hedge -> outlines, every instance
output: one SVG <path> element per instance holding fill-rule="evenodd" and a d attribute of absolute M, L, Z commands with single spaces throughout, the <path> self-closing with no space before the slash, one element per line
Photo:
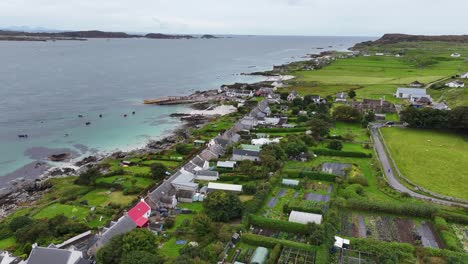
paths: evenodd
<path fill-rule="evenodd" d="M 287 247 L 305 250 L 310 251 L 315 251 L 317 247 L 310 245 L 296 242 L 288 240 L 276 239 L 271 237 L 267 237 L 253 234 L 245 234 L 241 236 L 241 241 L 244 243 L 255 246 L 260 246 L 268 248 L 273 248 L 278 244 L 283 245 L 281 246 Z"/>
<path fill-rule="evenodd" d="M 287 213 L 289 213 L 294 210 L 294 211 L 298 211 L 302 212 L 319 214 L 323 214 L 323 212 L 322 208 L 316 207 L 308 207 L 296 205 L 292 204 L 294 205 L 287 204 Z"/>
<path fill-rule="evenodd" d="M 456 264 L 460 263 L 460 264 L 464 263 L 468 263 L 468 254 L 459 252 L 455 252 L 448 250 L 444 249 L 428 248 L 424 248 L 423 251 L 424 252 L 426 256 L 437 257 L 441 257 L 445 259 L 447 264 L 448 263 L 456 263 Z"/>
<path fill-rule="evenodd" d="M 238 176 L 240 175 L 232 176 L 226 175 L 222 175 L 220 176 L 219 177 L 219 181 L 236 181 L 234 180 L 241 181 L 248 181 L 253 179 L 245 176 Z"/>
<path fill-rule="evenodd" d="M 353 250 L 363 251 L 372 254 L 376 256 L 379 262 L 388 263 L 415 263 L 416 260 L 415 255 L 415 247 L 409 244 L 404 243 L 390 242 L 384 242 L 379 240 L 369 239 L 354 238 L 350 238 L 350 242 Z"/>
<path fill-rule="evenodd" d="M 367 211 L 380 212 L 393 214 L 414 216 L 418 217 L 431 218 L 437 212 L 437 208 L 431 205 L 426 204 L 404 203 L 394 203 L 384 202 L 370 201 L 363 199 L 356 198 L 352 198 L 347 200 L 346 207 L 353 209 Z"/>
<path fill-rule="evenodd" d="M 447 249 L 454 251 L 462 252 L 464 251 L 462 246 L 455 234 L 454 234 L 452 229 L 443 218 L 436 216 L 434 219 L 434 224 L 437 230 Z"/>
<path fill-rule="evenodd" d="M 256 216 L 254 215 L 250 215 L 249 218 L 249 223 L 266 229 L 281 231 L 289 233 L 293 233 L 306 234 L 308 231 L 308 226 L 303 224 L 297 223 L 278 220 Z"/>
<path fill-rule="evenodd" d="M 282 248 L 281 244 L 276 244 L 273 249 L 270 253 L 266 263 L 269 264 L 275 264 L 280 256 L 281 254 Z"/>
<path fill-rule="evenodd" d="M 329 149 L 324 149 L 320 148 L 318 149 L 313 149 L 313 151 L 315 154 L 327 156 L 333 156 L 348 157 L 367 158 L 371 158 L 373 154 L 369 153 L 359 152 L 341 151 Z"/>
<path fill-rule="evenodd" d="M 288 175 L 289 178 L 307 178 L 312 180 L 316 180 L 334 182 L 338 176 L 333 174 L 325 173 L 317 171 L 309 171 L 301 170 L 287 169 L 283 171 L 283 172 Z"/>
<path fill-rule="evenodd" d="M 461 224 L 468 225 L 468 216 L 456 213 L 444 211 L 445 212 L 441 212 L 437 213 L 437 216 L 439 216 L 450 222 L 460 223 Z"/>

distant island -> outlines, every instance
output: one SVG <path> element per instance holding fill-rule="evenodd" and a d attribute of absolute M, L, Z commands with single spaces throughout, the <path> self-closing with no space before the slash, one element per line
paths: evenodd
<path fill-rule="evenodd" d="M 368 41 L 356 44 L 351 50 L 358 50 L 369 46 L 387 44 L 394 44 L 404 42 L 415 42 L 426 41 L 447 42 L 468 43 L 468 35 L 442 35 L 438 36 L 422 35 L 395 34 L 394 34 L 384 34 L 380 39 L 373 41 Z"/>
<path fill-rule="evenodd" d="M 168 34 L 156 33 L 149 33 L 144 35 L 134 34 L 130 34 L 123 32 L 110 32 L 94 30 L 86 31 L 77 31 L 55 32 L 32 32 L 16 31 L 0 30 L 0 41 L 45 41 L 68 40 L 84 41 L 88 39 L 107 38 L 105 39 L 116 38 L 137 38 L 160 39 L 193 39 L 197 37 L 189 35 Z M 206 39 L 214 39 L 219 37 L 211 35 L 203 35 L 199 38 Z"/>

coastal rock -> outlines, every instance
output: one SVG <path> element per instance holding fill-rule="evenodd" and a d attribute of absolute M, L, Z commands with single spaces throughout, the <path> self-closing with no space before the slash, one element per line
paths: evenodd
<path fill-rule="evenodd" d="M 98 158 L 95 156 L 89 156 L 87 157 L 86 157 L 79 161 L 74 164 L 77 166 L 83 166 L 90 163 L 94 163 L 98 161 Z"/>
<path fill-rule="evenodd" d="M 76 172 L 75 169 L 71 168 L 56 168 L 52 170 L 51 170 L 49 174 L 49 175 L 53 177 L 65 175 L 71 175 L 75 173 Z"/>
<path fill-rule="evenodd" d="M 71 154 L 69 153 L 61 153 L 59 154 L 54 154 L 50 156 L 49 155 L 49 160 L 56 162 L 59 162 L 64 161 L 70 158 Z"/>
<path fill-rule="evenodd" d="M 125 152 L 119 151 L 114 153 L 110 156 L 117 159 L 121 159 L 125 158 L 126 154 Z"/>

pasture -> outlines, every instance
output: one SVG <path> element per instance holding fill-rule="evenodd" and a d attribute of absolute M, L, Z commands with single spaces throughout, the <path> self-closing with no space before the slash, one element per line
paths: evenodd
<path fill-rule="evenodd" d="M 459 134 L 429 130 L 407 129 L 392 127 L 394 128 L 384 128 L 382 131 L 385 141 L 398 168 L 403 175 L 414 183 L 434 192 L 463 199 L 468 200 L 468 193 L 465 188 L 468 184 L 468 138 Z"/>

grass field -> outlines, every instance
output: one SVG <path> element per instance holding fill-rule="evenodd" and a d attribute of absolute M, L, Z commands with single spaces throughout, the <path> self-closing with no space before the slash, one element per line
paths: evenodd
<path fill-rule="evenodd" d="M 16 241 L 14 237 L 10 237 L 2 240 L 0 240 L 0 249 L 6 249 L 15 245 L 16 243 Z"/>
<path fill-rule="evenodd" d="M 353 136 L 353 141 L 360 142 L 366 142 L 370 141 L 365 129 L 362 128 L 360 124 L 348 123 L 340 122 L 336 122 L 334 127 L 330 130 L 330 135 L 335 136 L 343 136 L 347 134 L 349 134 Z"/>
<path fill-rule="evenodd" d="M 164 242 L 161 248 L 160 247 L 160 252 L 165 256 L 170 258 L 174 258 L 178 256 L 179 254 L 179 250 L 185 246 L 186 245 L 177 245 L 176 243 L 177 239 L 174 237 L 173 237 L 168 240 L 169 241 Z"/>
<path fill-rule="evenodd" d="M 382 132 L 392 155 L 399 169 L 404 176 L 415 183 L 427 189 L 440 194 L 452 196 L 468 200 L 468 193 L 465 188 L 468 186 L 468 137 L 464 137 L 458 134 L 448 133 L 431 130 L 423 130 L 396 128 L 383 128 Z"/>
<path fill-rule="evenodd" d="M 372 52 L 380 51 L 381 48 L 387 51 L 403 52 L 408 55 L 402 57 L 388 56 L 371 56 L 367 57 L 361 56 L 355 58 L 339 59 L 333 62 L 328 66 L 316 71 L 295 71 L 290 73 L 298 78 L 289 82 L 290 86 L 282 90 L 295 90 L 302 94 L 317 94 L 323 96 L 334 95 L 338 92 L 355 89 L 357 95 L 356 99 L 365 98 L 378 99 L 384 97 L 388 101 L 395 103 L 402 103 L 403 101 L 392 96 L 398 86 L 404 86 L 416 80 L 425 83 L 430 83 L 464 72 L 468 72 L 468 63 L 461 59 L 450 58 L 450 54 L 456 51 L 468 53 L 468 45 L 462 45 L 451 43 L 438 43 L 426 42 L 424 43 L 412 43 L 373 48 Z M 436 101 L 446 100 L 451 107 L 468 104 L 468 92 L 463 89 L 453 89 L 445 88 L 441 90 L 427 90 Z M 421 67 L 416 65 L 408 59 L 413 56 L 431 57 L 435 63 L 429 66 Z"/>
<path fill-rule="evenodd" d="M 100 182 L 112 184 L 113 183 L 118 184 L 125 188 L 131 187 L 133 185 L 131 180 L 135 180 L 135 186 L 142 188 L 145 188 L 149 186 L 154 183 L 153 180 L 152 180 L 148 178 L 136 177 L 128 175 L 116 175 L 118 176 L 106 177 L 99 178 L 95 181 L 98 183 L 102 183 Z"/>
<path fill-rule="evenodd" d="M 83 219 L 84 218 L 89 214 L 89 209 L 84 207 L 69 205 L 67 205 L 55 203 L 46 207 L 41 210 L 36 214 L 33 217 L 36 219 L 51 218 L 58 215 L 62 214 L 69 218 Z"/>

